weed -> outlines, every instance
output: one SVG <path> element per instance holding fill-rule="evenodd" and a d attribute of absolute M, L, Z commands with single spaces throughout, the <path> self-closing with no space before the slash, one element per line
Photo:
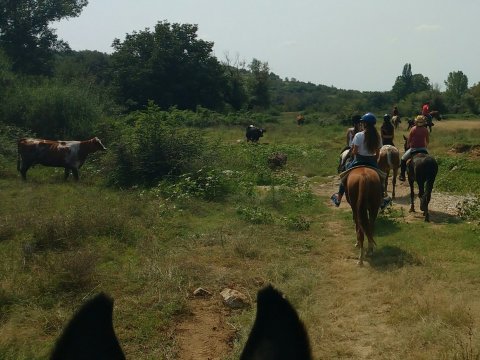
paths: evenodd
<path fill-rule="evenodd" d="M 283 218 L 285 224 L 287 228 L 287 229 L 297 231 L 306 231 L 310 229 L 311 222 L 301 215 L 297 215 L 299 216 L 291 216 Z"/>
<path fill-rule="evenodd" d="M 248 222 L 255 224 L 270 224 L 274 223 L 274 218 L 272 214 L 268 212 L 264 209 L 255 206 L 253 207 L 244 206 L 237 208 L 237 214 L 239 214 L 242 219 Z"/>

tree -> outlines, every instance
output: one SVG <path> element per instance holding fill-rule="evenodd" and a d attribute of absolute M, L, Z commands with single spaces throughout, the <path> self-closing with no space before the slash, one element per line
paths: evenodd
<path fill-rule="evenodd" d="M 401 100 L 406 98 L 406 96 L 412 93 L 430 90 L 431 88 L 428 77 L 418 74 L 412 75 L 411 64 L 407 63 L 404 66 L 401 76 L 398 76 L 392 88 L 392 92 L 394 95 L 397 101 Z"/>
<path fill-rule="evenodd" d="M 446 81 L 445 80 L 446 89 L 445 94 L 448 100 L 452 105 L 457 106 L 460 102 L 463 95 L 467 93 L 468 89 L 468 79 L 466 75 L 461 71 L 455 72 L 450 72 Z"/>
<path fill-rule="evenodd" d="M 58 39 L 54 30 L 48 27 L 49 23 L 69 17 L 75 17 L 79 15 L 84 7 L 88 4 L 88 0 L 0 0 L 0 45 L 12 61 L 13 71 L 31 74 L 44 74 L 49 72 L 53 51 L 68 48 L 66 43 Z"/>
<path fill-rule="evenodd" d="M 247 96 L 245 86 L 245 79 L 247 71 L 245 68 L 245 61 L 239 59 L 238 54 L 233 61 L 227 52 L 225 55 L 225 60 L 223 64 L 225 71 L 225 75 L 227 83 L 227 87 L 225 93 L 225 101 L 235 110 L 240 110 L 245 104 L 247 100 Z"/>
<path fill-rule="evenodd" d="M 261 108 L 265 109 L 269 107 L 270 103 L 269 84 L 269 67 L 267 62 L 262 62 L 256 59 L 253 59 L 249 66 L 251 73 L 251 78 L 249 82 L 249 86 L 250 98 L 249 104 L 250 108 Z"/>
<path fill-rule="evenodd" d="M 197 38 L 198 25 L 184 24 L 171 24 L 165 21 L 157 23 L 153 32 L 148 29 L 127 35 L 124 41 L 114 39 L 113 46 L 115 51 L 112 55 L 112 64 L 114 71 L 114 81 L 118 89 L 120 99 L 132 109 L 138 109 L 144 107 L 151 99 L 164 110 L 174 105 L 181 109 L 194 109 L 199 105 L 211 109 L 219 107 L 223 104 L 223 93 L 225 86 L 225 80 L 222 66 L 212 54 L 213 42 L 205 41 Z"/>

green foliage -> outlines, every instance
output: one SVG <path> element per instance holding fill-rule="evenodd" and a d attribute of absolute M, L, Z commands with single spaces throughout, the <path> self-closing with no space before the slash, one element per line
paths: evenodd
<path fill-rule="evenodd" d="M 286 226 L 289 230 L 298 231 L 306 231 L 310 229 L 311 222 L 301 215 L 296 215 L 298 216 L 293 216 L 285 217 L 284 219 Z"/>
<path fill-rule="evenodd" d="M 459 215 L 462 219 L 469 220 L 474 220 L 478 221 L 480 218 L 480 200 L 477 198 L 473 197 L 462 200 L 462 203 L 457 206 L 459 211 Z"/>
<path fill-rule="evenodd" d="M 407 63 L 404 66 L 401 76 L 398 76 L 392 88 L 392 92 L 394 95 L 397 101 L 404 99 L 408 95 L 414 93 L 431 90 L 428 77 L 426 77 L 421 74 L 412 74 L 411 64 Z"/>
<path fill-rule="evenodd" d="M 248 82 L 247 81 L 247 86 L 249 89 L 250 98 L 249 103 L 249 108 L 254 109 L 267 109 L 270 105 L 269 82 L 269 67 L 267 62 L 262 62 L 256 59 L 253 59 L 249 66 L 251 72 L 251 76 Z"/>
<path fill-rule="evenodd" d="M 119 127 L 117 144 L 113 144 L 111 154 L 107 159 L 107 164 L 109 176 L 109 183 L 116 186 L 149 185 L 155 184 L 164 177 L 172 175 L 178 175 L 196 171 L 202 167 L 201 157 L 207 145 L 199 132 L 195 130 L 176 126 L 166 112 L 161 111 L 153 104 L 144 111 L 131 114 L 127 119 L 131 126 Z"/>
<path fill-rule="evenodd" d="M 26 128 L 42 137 L 56 139 L 85 138 L 93 136 L 94 129 L 100 121 L 104 108 L 104 103 L 101 95 L 97 93 L 95 86 L 85 86 L 85 84 L 63 84 L 52 81 L 44 81 L 38 84 L 25 82 L 18 83 L 1 104 L 2 109 L 1 113 L 5 122 L 20 127 Z"/>
<path fill-rule="evenodd" d="M 265 209 L 257 206 L 242 206 L 237 208 L 237 214 L 244 220 L 253 224 L 271 224 L 274 222 L 274 218 L 272 214 Z"/>
<path fill-rule="evenodd" d="M 173 183 L 160 183 L 161 191 L 166 198 L 176 200 L 187 199 L 191 196 L 201 198 L 208 201 L 215 200 L 219 200 L 224 198 L 232 191 L 234 179 L 231 172 L 221 172 L 218 170 L 212 169 L 210 170 L 200 169 L 193 174 L 189 173 L 180 175 Z"/>
<path fill-rule="evenodd" d="M 212 109 L 220 107 L 222 103 L 222 93 L 225 87 L 225 82 L 221 66 L 217 59 L 212 55 L 213 43 L 199 39 L 197 34 L 198 26 L 189 24 L 171 24 L 165 21 L 156 23 L 155 29 L 151 32 L 148 28 L 143 31 L 127 34 L 124 41 L 115 38 L 113 44 L 112 65 L 115 69 L 115 75 L 114 80 L 118 88 L 120 99 L 131 109 L 138 109 L 147 104 L 148 100 L 152 100 L 162 108 L 166 109 L 172 106 L 177 106 L 181 109 L 194 109 L 199 105 Z"/>
<path fill-rule="evenodd" d="M 468 79 L 466 75 L 461 71 L 457 71 L 453 72 L 450 72 L 446 81 L 444 82 L 446 86 L 445 96 L 452 105 L 458 105 L 463 95 L 467 92 L 468 88 Z"/>
<path fill-rule="evenodd" d="M 478 161 L 470 160 L 464 157 L 452 157 L 440 156 L 436 158 L 439 165 L 439 172 L 435 184 L 435 188 L 441 191 L 452 192 L 456 192 L 466 194 L 479 194 L 480 190 L 480 179 L 478 175 L 480 168 Z"/>
<path fill-rule="evenodd" d="M 0 47 L 3 48 L 12 61 L 14 71 L 30 74 L 47 74 L 51 72 L 51 62 L 53 55 L 53 50 L 68 48 L 67 44 L 58 40 L 54 30 L 48 27 L 49 23 L 65 18 L 78 16 L 84 7 L 88 4 L 88 0 L 72 0 L 50 1 L 28 0 L 3 0 L 0 7 Z"/>

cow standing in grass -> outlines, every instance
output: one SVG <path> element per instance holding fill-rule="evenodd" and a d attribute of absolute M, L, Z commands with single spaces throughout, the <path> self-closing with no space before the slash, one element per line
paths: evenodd
<path fill-rule="evenodd" d="M 26 174 L 29 168 L 37 164 L 53 167 L 63 167 L 65 170 L 65 181 L 71 172 L 76 180 L 79 180 L 78 171 L 84 163 L 88 155 L 97 151 L 107 149 L 97 137 L 96 137 L 89 140 L 83 141 L 60 141 L 26 138 L 20 139 L 18 143 L 18 152 L 17 169 L 21 174 L 23 180 L 26 180 Z"/>
<path fill-rule="evenodd" d="M 258 142 L 259 138 L 262 137 L 266 130 L 262 128 L 259 128 L 253 125 L 249 125 L 246 129 L 246 136 L 247 142 L 249 141 L 254 142 Z"/>

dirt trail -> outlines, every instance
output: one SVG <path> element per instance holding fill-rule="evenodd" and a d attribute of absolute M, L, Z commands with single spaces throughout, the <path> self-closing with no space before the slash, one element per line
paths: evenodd
<path fill-rule="evenodd" d="M 434 188 L 429 206 L 430 214 L 432 223 L 443 223 L 457 217 L 458 213 L 458 205 L 471 196 L 454 195 L 436 192 Z M 408 182 L 399 182 L 397 179 L 396 190 L 396 198 L 392 201 L 392 206 L 397 209 L 402 209 L 405 217 L 405 221 L 413 221 L 424 219 L 420 209 L 420 202 L 417 195 L 415 198 L 415 213 L 409 213 L 410 205 L 410 190 Z M 321 196 L 330 196 L 334 193 L 338 192 L 339 180 L 337 175 L 330 176 L 331 181 L 313 187 L 314 193 Z M 346 209 L 350 206 L 344 198 L 339 209 Z M 387 191 L 391 195 L 392 188 L 390 175 Z M 418 190 L 415 184 L 415 191 L 418 195 Z"/>
<path fill-rule="evenodd" d="M 213 296 L 208 298 L 192 298 L 189 303 L 190 309 L 190 315 L 186 320 L 179 324 L 176 330 L 176 338 L 178 346 L 178 360 L 219 360 L 224 358 L 231 350 L 231 346 L 235 333 L 234 328 L 227 323 L 228 311 L 217 296 Z"/>

